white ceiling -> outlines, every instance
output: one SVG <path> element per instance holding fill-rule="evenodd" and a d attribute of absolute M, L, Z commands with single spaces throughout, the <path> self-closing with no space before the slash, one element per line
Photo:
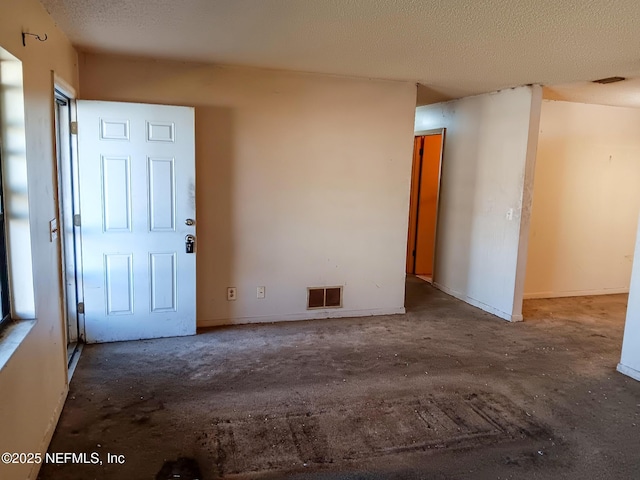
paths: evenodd
<path fill-rule="evenodd" d="M 550 85 L 569 84 L 610 76 L 640 77 L 640 0 L 218 0 L 40 0 L 79 50 L 192 61 L 413 81 L 423 84 L 421 94 L 425 102 L 486 92 L 531 83 Z"/>

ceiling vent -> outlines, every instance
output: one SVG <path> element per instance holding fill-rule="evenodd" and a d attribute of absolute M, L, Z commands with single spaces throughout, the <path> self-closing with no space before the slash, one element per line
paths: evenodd
<path fill-rule="evenodd" d="M 616 77 L 609 77 L 601 79 L 595 80 L 591 83 L 606 84 L 607 84 L 619 82 L 626 80 L 626 78 L 624 77 L 614 76 Z"/>
<path fill-rule="evenodd" d="M 342 308 L 342 286 L 337 286 L 335 287 L 308 287 L 308 296 L 307 309 L 336 308 Z"/>

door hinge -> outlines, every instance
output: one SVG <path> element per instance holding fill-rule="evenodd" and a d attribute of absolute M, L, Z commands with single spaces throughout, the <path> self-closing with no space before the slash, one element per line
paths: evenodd
<path fill-rule="evenodd" d="M 80 227 L 81 225 L 81 218 L 80 214 L 74 214 L 73 219 L 73 225 L 77 227 Z"/>
<path fill-rule="evenodd" d="M 72 135 L 77 135 L 78 133 L 78 125 L 77 121 L 74 121 L 70 122 L 70 131 Z"/>
<path fill-rule="evenodd" d="M 84 314 L 85 312 L 85 306 L 84 302 L 81 302 L 77 304 L 77 313 L 80 314 Z"/>

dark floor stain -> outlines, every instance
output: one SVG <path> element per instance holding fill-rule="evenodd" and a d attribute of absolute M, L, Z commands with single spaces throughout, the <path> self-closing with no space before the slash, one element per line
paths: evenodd
<path fill-rule="evenodd" d="M 161 469 L 155 477 L 155 480 L 201 480 L 202 477 L 198 463 L 193 458 L 181 457 L 174 461 L 169 461 L 165 462 Z"/>
<path fill-rule="evenodd" d="M 626 295 L 589 297 L 597 312 L 584 308 L 584 298 L 525 301 L 524 322 L 508 323 L 461 302 L 414 278 L 407 281 L 406 315 L 228 327 L 203 331 L 198 336 L 85 346 L 48 452 L 97 452 L 105 462 L 101 465 L 67 462 L 42 464 L 38 477 L 42 480 L 88 480 L 153 479 L 167 460 L 197 459 L 199 471 L 177 461 L 163 467 L 164 478 L 258 480 L 425 480 L 472 480 L 488 478 L 601 479 L 640 478 L 638 455 L 638 413 L 640 383 L 616 373 L 624 327 Z M 107 461 L 109 453 L 125 456 L 125 463 Z"/>
<path fill-rule="evenodd" d="M 484 392 L 464 395 L 440 395 L 421 398 L 408 398 L 338 407 L 303 413 L 287 413 L 283 415 L 271 413 L 245 416 L 231 419 L 216 419 L 214 423 L 216 427 L 210 437 L 214 446 L 208 450 L 215 454 L 215 462 L 221 474 L 239 474 L 272 470 L 287 470 L 297 466 L 311 466 L 416 451 L 431 451 L 451 449 L 474 448 L 527 438 L 550 437 L 548 430 L 507 398 L 496 394 Z"/>

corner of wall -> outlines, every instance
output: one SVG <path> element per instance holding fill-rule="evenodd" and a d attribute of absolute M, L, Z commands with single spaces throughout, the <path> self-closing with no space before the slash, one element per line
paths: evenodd
<path fill-rule="evenodd" d="M 512 316 L 522 320 L 522 308 L 528 251 L 529 230 L 531 218 L 531 211 L 533 196 L 535 165 L 538 145 L 543 91 L 540 85 L 529 86 L 531 93 L 531 101 L 528 136 L 522 190 L 519 240 L 518 247 Z"/>
<path fill-rule="evenodd" d="M 621 363 L 619 363 L 616 369 L 618 372 L 630 377 L 634 379 L 635 380 L 640 381 L 640 371 L 633 368 L 627 366 Z"/>
<path fill-rule="evenodd" d="M 627 305 L 627 310 L 620 363 L 618 366 L 618 371 L 635 379 L 640 381 L 640 272 L 640 223 L 639 223 L 636 236 L 634 259 L 632 269 L 632 274 Z"/>

